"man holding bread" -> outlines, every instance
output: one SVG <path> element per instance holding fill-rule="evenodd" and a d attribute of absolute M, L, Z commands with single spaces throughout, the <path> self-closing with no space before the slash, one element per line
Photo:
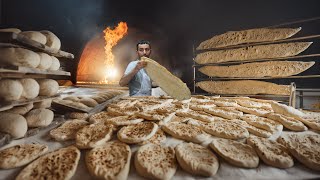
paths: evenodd
<path fill-rule="evenodd" d="M 143 68 L 148 64 L 145 62 L 140 61 L 142 56 L 143 57 L 148 57 L 149 59 L 151 52 L 151 47 L 150 42 L 145 40 L 142 40 L 138 42 L 136 46 L 137 50 L 138 59 L 129 63 L 126 69 L 122 78 L 120 79 L 119 84 L 121 86 L 129 86 L 129 95 L 132 96 L 150 96 L 152 91 L 152 81 Z"/>

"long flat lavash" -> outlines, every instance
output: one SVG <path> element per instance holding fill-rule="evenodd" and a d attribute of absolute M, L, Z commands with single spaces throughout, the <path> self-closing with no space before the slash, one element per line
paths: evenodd
<path fill-rule="evenodd" d="M 226 47 L 245 43 L 262 42 L 279 40 L 288 38 L 294 35 L 300 31 L 301 27 L 297 28 L 261 28 L 253 29 L 238 31 L 229 31 L 225 33 L 218 35 L 214 36 L 211 38 L 202 42 L 196 49 L 199 50 L 203 49 L 216 48 Z"/>
<path fill-rule="evenodd" d="M 198 64 L 217 63 L 233 61 L 241 61 L 257 59 L 274 58 L 287 57 L 294 56 L 302 52 L 308 48 L 313 42 L 294 42 L 292 43 L 288 43 L 274 44 L 264 45 L 252 46 L 240 48 L 223 50 L 211 51 L 200 53 L 195 57 L 195 60 Z"/>
<path fill-rule="evenodd" d="M 249 80 L 242 80 L 238 81 L 207 81 L 197 82 L 199 83 L 195 84 L 205 91 L 210 93 L 219 94 L 265 94 L 284 95 L 290 95 L 290 91 L 291 87 L 288 85 L 278 85 L 273 83 L 261 81 Z"/>
<path fill-rule="evenodd" d="M 169 72 L 166 68 L 162 66 L 158 63 L 151 59 L 142 56 L 141 60 L 147 62 L 147 66 L 144 68 L 151 79 L 157 83 L 157 85 L 169 95 L 179 100 L 183 100 L 192 98 L 191 97 L 191 93 L 189 89 L 184 82 Z"/>
<path fill-rule="evenodd" d="M 211 77 L 282 77 L 294 75 L 298 74 L 308 69 L 316 63 L 314 61 L 310 62 L 294 61 L 270 61 L 268 62 L 263 62 L 249 63 L 237 65 L 225 66 L 206 66 L 199 68 L 200 72 Z"/>

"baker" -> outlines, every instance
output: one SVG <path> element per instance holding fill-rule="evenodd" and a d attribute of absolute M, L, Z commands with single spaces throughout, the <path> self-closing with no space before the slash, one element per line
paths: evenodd
<path fill-rule="evenodd" d="M 151 54 L 151 46 L 150 42 L 145 40 L 142 40 L 137 43 L 136 47 L 136 51 L 138 56 L 138 59 L 133 61 L 129 63 L 122 77 L 119 82 L 120 87 L 121 86 L 129 86 L 129 95 L 132 96 L 150 96 L 152 92 L 152 86 L 156 86 L 151 80 L 144 69 L 144 67 L 148 64 L 145 62 L 140 61 L 142 56 L 143 57 L 147 57 L 149 58 Z"/>

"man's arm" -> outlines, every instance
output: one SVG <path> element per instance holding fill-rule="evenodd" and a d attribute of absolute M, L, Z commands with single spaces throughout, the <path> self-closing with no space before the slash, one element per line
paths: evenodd
<path fill-rule="evenodd" d="M 138 62 L 135 68 L 129 73 L 125 75 L 120 79 L 119 84 L 120 86 L 124 86 L 128 85 L 131 80 L 135 75 L 138 71 L 146 66 L 146 62 L 140 62 L 142 61 Z"/>

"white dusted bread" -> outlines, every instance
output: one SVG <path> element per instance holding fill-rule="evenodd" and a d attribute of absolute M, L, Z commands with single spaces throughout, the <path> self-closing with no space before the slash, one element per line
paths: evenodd
<path fill-rule="evenodd" d="M 33 107 L 33 103 L 27 103 L 29 104 L 18 106 L 16 106 L 8 110 L 3 111 L 3 112 L 17 114 L 24 115 L 30 111 L 34 106 Z"/>
<path fill-rule="evenodd" d="M 0 168 L 3 169 L 15 168 L 18 167 L 23 166 L 29 163 L 34 160 L 48 151 L 48 146 L 39 144 L 20 144 L 22 145 L 17 145 L 4 149 L 0 151 L 0 160 L 1 158 L 0 164 Z"/>
<path fill-rule="evenodd" d="M 24 137 L 24 136 L 26 133 L 28 128 L 27 125 L 26 119 L 22 116 L 17 114 L 9 113 L 0 113 L 0 132 L 4 132 L 9 134 L 15 139 Z"/>
<path fill-rule="evenodd" d="M 0 79 L 0 99 L 7 101 L 10 101 L 19 100 L 23 92 L 23 87 L 20 81 L 11 79 Z"/>
<path fill-rule="evenodd" d="M 59 59 L 55 58 L 57 57 L 51 56 L 52 60 L 52 64 L 51 65 L 49 68 L 49 70 L 59 70 L 60 66 L 60 62 Z"/>
<path fill-rule="evenodd" d="M 37 31 L 24 31 L 19 33 L 27 37 L 32 40 L 36 41 L 42 44 L 46 44 L 47 40 L 46 36 L 41 33 Z"/>
<path fill-rule="evenodd" d="M 59 89 L 59 85 L 58 82 L 52 79 L 41 79 L 39 80 L 38 81 L 38 82 L 40 86 L 40 90 L 39 95 L 44 96 L 53 96 L 57 94 L 55 93 L 57 93 Z"/>
<path fill-rule="evenodd" d="M 46 70 L 50 68 L 52 64 L 52 57 L 45 53 L 39 52 L 38 53 L 38 54 L 40 58 L 40 63 L 37 68 L 39 69 Z"/>
<path fill-rule="evenodd" d="M 40 61 L 40 56 L 36 53 L 30 50 L 22 48 L 0 48 L 0 54 L 1 54 L 0 58 L 0 62 L 6 64 L 18 66 L 28 67 L 35 68 L 39 65 Z"/>
<path fill-rule="evenodd" d="M 33 104 L 34 108 L 47 108 L 51 107 L 52 99 L 45 99 L 39 102 L 36 102 Z"/>
<path fill-rule="evenodd" d="M 0 32 L 10 32 L 17 33 L 17 34 L 21 32 L 21 30 L 17 28 L 3 28 L 5 29 L 0 29 Z"/>
<path fill-rule="evenodd" d="M 37 159 L 27 166 L 20 172 L 16 178 L 16 180 L 37 179 L 47 179 L 66 180 L 71 179 L 73 175 L 74 175 L 80 159 L 80 151 L 74 146 L 70 146 L 68 147 L 59 149 L 52 152 L 46 154 Z"/>
<path fill-rule="evenodd" d="M 162 145 L 158 145 L 150 143 L 139 148 L 135 155 L 134 164 L 138 174 L 144 177 L 152 179 L 160 179 L 167 180 L 171 179 L 174 175 L 176 171 L 177 167 L 177 164 L 175 156 L 175 152 L 173 148 L 171 147 L 166 147 Z"/>
<path fill-rule="evenodd" d="M 29 78 L 23 78 L 25 79 L 20 79 L 20 83 L 21 83 L 23 87 L 23 91 L 21 97 L 28 99 L 32 99 L 38 96 L 39 95 L 40 87 L 37 81 L 33 79 Z"/>
<path fill-rule="evenodd" d="M 130 147 L 126 144 L 118 141 L 113 141 L 97 147 L 91 150 L 86 153 L 85 161 L 90 174 L 99 179 L 118 180 L 124 180 L 128 178 L 129 168 L 130 170 L 131 151 Z"/>
<path fill-rule="evenodd" d="M 41 30 L 43 31 L 39 31 L 44 35 L 45 35 L 47 40 L 45 44 L 46 45 L 55 50 L 56 50 L 56 52 L 60 49 L 61 45 L 61 42 L 59 38 L 53 33 L 47 30 Z"/>
<path fill-rule="evenodd" d="M 27 114 L 25 117 L 29 128 L 30 127 L 44 127 L 48 126 L 52 122 L 54 118 L 54 114 L 52 110 L 42 108 L 40 109 L 34 109 L 27 113 Z"/>

